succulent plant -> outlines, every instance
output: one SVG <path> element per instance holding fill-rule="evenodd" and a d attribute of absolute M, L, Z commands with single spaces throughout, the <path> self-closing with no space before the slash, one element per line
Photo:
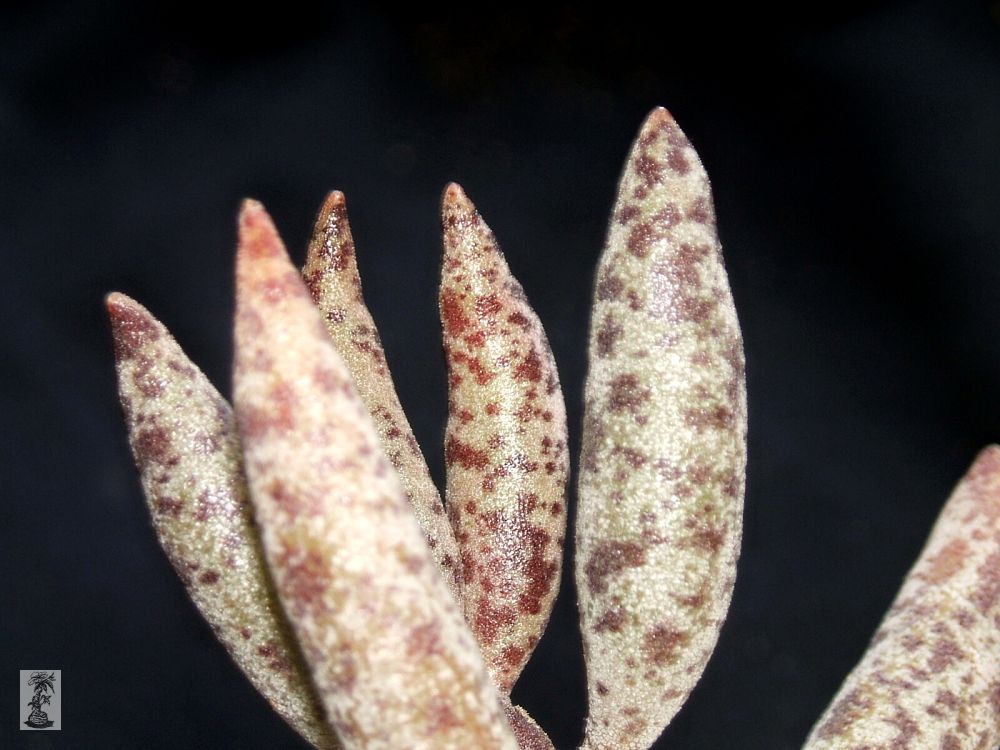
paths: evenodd
<path fill-rule="evenodd" d="M 365 306 L 343 194 L 333 191 L 321 208 L 302 272 L 293 266 L 263 206 L 246 200 L 239 217 L 233 410 L 146 308 L 118 292 L 109 295 L 121 401 L 156 534 L 194 602 L 240 668 L 290 726 L 317 748 L 553 748 L 543 729 L 510 699 L 510 692 L 545 628 L 557 591 L 566 531 L 568 466 L 566 414 L 556 367 L 545 333 L 485 222 L 459 186 L 451 184 L 443 196 L 444 249 L 440 304 L 449 386 L 444 503 L 438 494 L 395 391 L 375 324 Z M 746 457 L 746 396 L 741 335 L 725 272 L 707 175 L 691 145 L 666 110 L 656 109 L 644 123 L 627 159 L 595 281 L 575 531 L 576 571 L 589 703 L 583 749 L 649 749 L 685 701 L 711 656 L 729 605 L 739 556 Z M 867 654 L 808 739 L 807 748 L 995 747 L 1000 740 L 1000 665 L 996 626 L 1000 584 L 1000 447 L 987 448 L 957 489 Z"/>

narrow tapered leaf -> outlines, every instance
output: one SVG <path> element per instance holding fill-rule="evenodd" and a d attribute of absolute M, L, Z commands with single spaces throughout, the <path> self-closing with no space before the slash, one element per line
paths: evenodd
<path fill-rule="evenodd" d="M 588 683 L 589 712 L 584 747 L 596 750 L 640 750 L 651 745 L 687 698 L 713 650 L 730 601 L 741 535 L 746 446 L 746 407 L 742 341 L 717 238 L 708 178 L 693 148 L 666 110 L 656 109 L 646 119 L 626 163 L 597 275 L 591 326 L 577 525 L 576 572 Z"/>
<path fill-rule="evenodd" d="M 376 326 L 364 302 L 352 235 L 343 194 L 336 190 L 330 193 L 320 210 L 309 246 L 303 275 L 310 293 L 317 304 L 335 346 L 347 365 L 358 393 L 372 418 L 384 451 L 394 467 L 438 565 L 453 591 L 456 601 L 460 599 L 460 560 L 454 535 L 420 449 L 397 396 Z"/>
<path fill-rule="evenodd" d="M 449 384 L 449 414 L 446 432 L 447 504 L 462 556 L 464 610 L 497 685 L 509 692 L 545 628 L 558 589 L 565 531 L 565 493 L 568 469 L 565 409 L 554 360 L 543 330 L 488 227 L 459 186 L 452 183 L 445 192 L 443 202 L 444 250 L 440 302 Z"/>
<path fill-rule="evenodd" d="M 284 608 L 293 624 L 330 719 L 347 749 L 384 750 L 403 748 L 474 748 L 514 750 L 517 746 L 503 717 L 500 701 L 458 607 L 435 564 L 396 475 L 381 450 L 376 431 L 300 277 L 291 263 L 268 215 L 259 204 L 247 200 L 241 213 L 237 274 L 235 404 L 250 488 L 267 555 Z"/>
<path fill-rule="evenodd" d="M 811 733 L 804 747 L 808 750 L 847 750 L 855 748 L 932 748 L 944 750 L 970 750 L 1000 746 L 1000 445 L 985 448 L 953 491 L 924 548 L 865 653 Z"/>
<path fill-rule="evenodd" d="M 145 308 L 123 294 L 113 293 L 106 299 L 114 336 L 120 394 L 132 447 L 157 537 L 192 599 L 241 670 L 283 718 L 305 738 L 319 749 L 340 747 L 327 725 L 305 667 L 270 582 L 249 504 L 232 410 L 200 371 L 189 360 L 165 328 Z"/>

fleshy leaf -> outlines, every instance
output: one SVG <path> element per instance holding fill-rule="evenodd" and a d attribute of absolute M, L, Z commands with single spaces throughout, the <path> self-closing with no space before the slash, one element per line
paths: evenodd
<path fill-rule="evenodd" d="M 746 402 L 742 341 L 717 238 L 709 182 L 696 153 L 667 111 L 657 108 L 646 120 L 626 162 L 597 275 L 591 326 L 577 525 L 576 573 L 588 682 L 589 713 L 584 748 L 607 750 L 648 748 L 686 700 L 713 650 L 730 601 L 741 537 L 746 448 Z"/>
<path fill-rule="evenodd" d="M 355 247 L 349 223 L 343 193 L 335 191 L 330 193 L 320 211 L 309 246 L 303 277 L 337 349 L 347 365 L 358 393 L 372 418 L 384 451 L 394 467 L 427 540 L 435 560 L 452 589 L 456 602 L 460 600 L 460 560 L 454 535 L 420 449 L 397 396 L 376 326 L 364 302 L 355 254 Z"/>
<path fill-rule="evenodd" d="M 269 579 L 248 499 L 232 409 L 190 361 L 165 328 L 145 308 L 126 296 L 115 292 L 106 299 L 113 330 L 120 392 L 129 432 L 129 437 L 158 539 L 198 609 L 244 673 L 281 716 L 306 739 L 320 749 L 340 747 L 327 725 L 305 666 Z"/>
<path fill-rule="evenodd" d="M 921 747 L 948 750 L 995 748 L 1000 744 L 1000 512 L 1000 445 L 985 448 L 953 491 L 924 548 L 865 653 L 811 733 L 804 747 L 808 750 L 844 750 L 861 747 Z"/>
<path fill-rule="evenodd" d="M 241 214 L 237 274 L 235 404 L 250 488 L 267 555 L 281 601 L 291 620 L 330 719 L 347 750 L 454 747 L 514 750 L 518 746 L 503 718 L 499 697 L 444 579 L 439 574 L 396 475 L 381 450 L 375 429 L 300 277 L 291 263 L 268 215 L 259 204 L 247 200 Z"/>
<path fill-rule="evenodd" d="M 568 466 L 565 410 L 553 356 L 540 323 L 508 267 L 492 233 L 458 185 L 452 183 L 445 192 L 443 202 L 444 250 L 440 304 L 449 382 L 449 414 L 446 432 L 447 504 L 462 556 L 464 610 L 496 683 L 508 693 L 545 628 L 558 588 L 565 531 L 565 494 Z"/>

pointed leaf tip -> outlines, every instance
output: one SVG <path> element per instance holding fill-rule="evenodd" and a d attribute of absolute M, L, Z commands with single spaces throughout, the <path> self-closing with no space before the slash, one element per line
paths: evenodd
<path fill-rule="evenodd" d="M 254 258 L 284 255 L 285 249 L 272 219 L 262 204 L 256 200 L 247 198 L 242 203 L 238 220 L 239 230 L 239 241 L 237 255 L 239 269 L 239 260 L 243 258 L 249 260 Z"/>
<path fill-rule="evenodd" d="M 346 207 L 346 200 L 345 195 L 342 191 L 336 190 L 332 190 L 328 194 L 321 210 L 321 215 L 329 212 L 337 208 Z"/>
<path fill-rule="evenodd" d="M 105 303 L 111 325 L 115 356 L 120 364 L 136 355 L 142 348 L 157 340 L 162 334 L 162 327 L 150 313 L 140 304 L 126 295 L 118 292 L 112 292 L 106 296 Z"/>
<path fill-rule="evenodd" d="M 587 668 L 589 703 L 586 746 L 592 750 L 645 750 L 680 708 L 700 676 L 713 649 L 729 605 L 740 544 L 746 452 L 746 406 L 742 340 L 717 237 L 708 179 L 694 150 L 667 110 L 655 109 L 644 122 L 627 158 L 597 274 L 592 314 L 578 498 L 576 573 Z"/>
<path fill-rule="evenodd" d="M 455 240 L 455 233 L 480 219 L 475 206 L 458 183 L 452 182 L 446 187 L 442 199 L 442 221 L 446 243 L 445 249 L 448 250 L 449 240 Z"/>
<path fill-rule="evenodd" d="M 447 184 L 443 194 L 443 204 L 468 202 L 468 199 L 463 189 L 459 183 L 455 182 L 451 182 Z"/>

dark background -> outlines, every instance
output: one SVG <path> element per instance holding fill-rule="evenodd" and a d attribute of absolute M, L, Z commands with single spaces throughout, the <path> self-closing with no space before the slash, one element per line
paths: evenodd
<path fill-rule="evenodd" d="M 1000 5 L 943 0 L 939 2 L 811 3 L 807 14 L 745 3 L 741 10 L 662 3 L 664 19 L 649 19 L 625 3 L 586 12 L 568 6 L 487 16 L 481 8 L 398 12 L 376 6 L 309 10 L 293 1 L 208 17 L 202 3 L 44 3 L 0 12 L 0 344 L 3 350 L 0 456 L 0 747 L 72 748 L 304 748 L 239 674 L 188 601 L 154 539 L 130 457 L 117 400 L 103 294 L 118 288 L 148 305 L 224 393 L 229 391 L 235 212 L 247 194 L 265 202 L 298 262 L 325 190 L 346 192 L 366 291 L 407 411 L 440 485 L 446 395 L 436 307 L 440 192 L 448 179 L 461 182 L 496 233 L 548 332 L 562 376 L 576 455 L 592 276 L 619 170 L 638 124 L 653 105 L 667 105 L 697 147 L 713 180 L 719 224 L 747 348 L 750 413 L 750 463 L 742 561 L 731 614 L 704 678 L 656 748 L 797 748 L 865 646 L 952 487 L 981 446 L 1000 437 Z M 514 694 L 562 748 L 575 748 L 583 732 L 585 692 L 569 564 L 554 620 Z M 30 668 L 62 669 L 63 732 L 18 733 L 14 672 Z"/>

